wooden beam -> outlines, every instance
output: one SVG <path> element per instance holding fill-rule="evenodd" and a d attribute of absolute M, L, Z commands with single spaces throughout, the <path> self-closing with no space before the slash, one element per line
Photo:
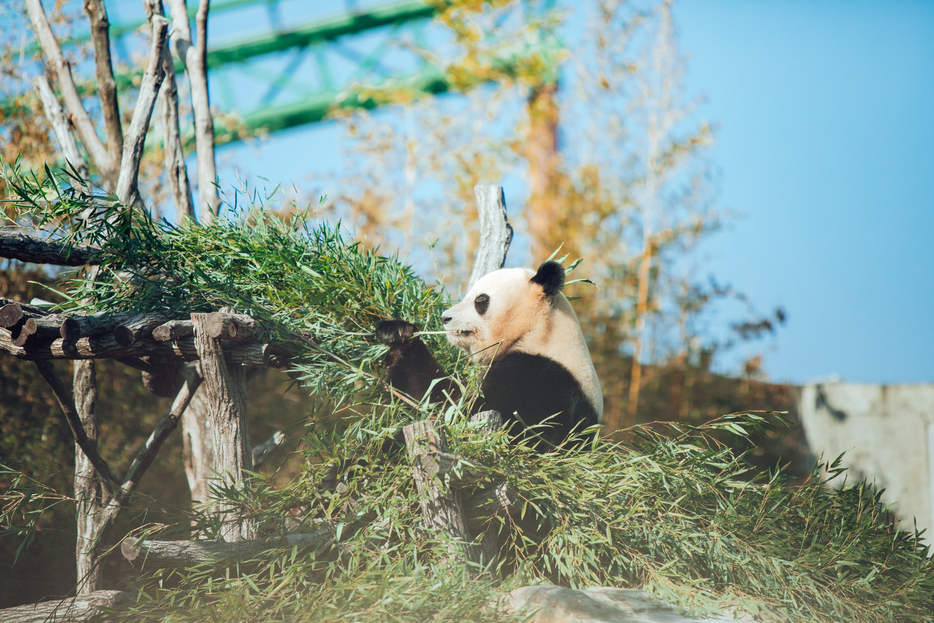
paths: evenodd
<path fill-rule="evenodd" d="M 87 245 L 77 244 L 67 244 L 37 236 L 27 235 L 22 233 L 0 230 L 0 257 L 39 264 L 47 264 L 67 266 L 80 266 L 90 264 L 96 264 L 100 262 L 100 250 Z"/>
<path fill-rule="evenodd" d="M 282 537 L 234 542 L 186 541 L 172 541 L 142 540 L 131 537 L 124 539 L 120 548 L 125 559 L 138 567 L 159 568 L 182 568 L 202 564 L 230 564 L 255 558 L 266 551 L 276 549 L 306 548 L 310 547 L 321 548 L 334 544 L 334 533 L 332 529 L 323 529 L 313 533 L 292 534 Z"/>

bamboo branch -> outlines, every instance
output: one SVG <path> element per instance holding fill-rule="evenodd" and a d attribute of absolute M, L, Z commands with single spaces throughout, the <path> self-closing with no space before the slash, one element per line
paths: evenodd
<path fill-rule="evenodd" d="M 158 93 L 165 75 L 162 61 L 167 38 L 168 22 L 162 15 L 154 14 L 151 19 L 151 43 L 149 64 L 142 80 L 136 105 L 125 140 L 116 191 L 118 199 L 126 205 L 142 203 L 138 191 L 138 174 L 146 136 Z"/>
<path fill-rule="evenodd" d="M 39 264 L 48 264 L 68 266 L 80 266 L 88 264 L 96 264 L 100 262 L 99 250 L 88 245 L 74 244 L 67 244 L 11 231 L 0 230 L 0 257 Z"/>
<path fill-rule="evenodd" d="M 169 0 L 172 18 L 176 33 L 173 37 L 177 53 L 185 66 L 188 77 L 195 119 L 195 133 L 198 168 L 198 185 L 200 201 L 200 221 L 209 225 L 217 214 L 220 201 L 216 186 L 216 171 L 213 121 L 211 113 L 207 77 L 207 23 L 209 8 L 209 0 L 200 0 L 196 18 L 196 40 L 193 45 L 188 19 L 186 0 Z"/>
<path fill-rule="evenodd" d="M 121 155 L 123 148 L 123 136 L 117 92 L 117 88 L 113 73 L 109 32 L 110 26 L 103 0 L 85 0 L 84 6 L 90 22 L 96 67 L 97 91 L 101 106 L 108 151 L 114 162 Z"/>
<path fill-rule="evenodd" d="M 116 173 L 116 164 L 97 134 L 94 125 L 84 107 L 72 77 L 70 65 L 65 59 L 50 26 L 40 0 L 25 0 L 26 5 L 35 34 L 42 48 L 46 59 L 55 71 L 59 87 L 67 110 L 74 120 L 80 139 L 90 154 L 93 161 L 99 168 L 106 179 L 112 179 Z"/>
<path fill-rule="evenodd" d="M 68 121 L 61 106 L 44 74 L 41 74 L 31 81 L 37 92 L 42 103 L 46 118 L 53 129 L 57 143 L 65 158 L 78 172 L 83 179 L 87 180 L 89 176 L 88 166 L 71 131 Z M 90 194 L 90 190 L 85 188 L 86 194 Z"/>
<path fill-rule="evenodd" d="M 50 385 L 60 406 L 78 445 L 99 473 L 105 478 L 118 485 L 122 484 L 121 480 L 100 455 L 97 450 L 96 444 L 89 439 L 82 424 L 74 403 L 67 390 L 50 361 L 38 359 L 35 363 L 40 373 Z"/>

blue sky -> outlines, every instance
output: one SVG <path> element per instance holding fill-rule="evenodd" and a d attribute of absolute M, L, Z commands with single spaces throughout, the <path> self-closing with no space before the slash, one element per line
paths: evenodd
<path fill-rule="evenodd" d="M 845 381 L 875 383 L 934 382 L 934 2 L 744 2 L 721 0 L 685 0 L 674 5 L 683 47 L 691 56 L 688 80 L 693 91 L 707 94 L 706 115 L 720 126 L 712 157 L 722 172 L 721 205 L 746 215 L 714 241 L 712 271 L 745 292 L 763 309 L 780 303 L 790 314 L 772 352 L 766 352 L 766 369 L 773 378 L 801 382 L 838 374 Z"/>
<path fill-rule="evenodd" d="M 934 382 L 934 2 L 870 2 L 854 0 L 791 1 L 681 0 L 673 4 L 682 50 L 689 55 L 687 78 L 690 93 L 707 97 L 699 113 L 718 128 L 710 160 L 718 174 L 718 207 L 742 214 L 703 246 L 704 270 L 747 294 L 760 311 L 783 306 L 789 318 L 775 339 L 760 345 L 770 379 L 799 383 L 836 376 L 851 382 L 882 383 Z M 331 122 L 279 134 L 260 144 L 225 147 L 218 153 L 222 187 L 237 186 L 236 172 L 257 185 L 302 183 L 334 167 L 341 157 L 340 129 Z M 219 42 L 268 28 L 270 9 L 260 6 L 217 14 L 212 21 L 212 41 Z M 282 0 L 277 20 L 284 26 L 341 10 L 343 4 Z M 141 17 L 138 0 L 109 3 L 112 23 Z M 574 15 L 578 3 L 558 3 Z M 728 369 L 736 368 L 736 358 L 721 363 Z M 381 3 L 369 0 L 352 4 L 359 7 Z"/>
<path fill-rule="evenodd" d="M 690 92 L 707 97 L 700 113 L 718 127 L 711 160 L 719 174 L 719 206 L 742 214 L 704 246 L 709 272 L 747 294 L 761 311 L 782 305 L 789 318 L 774 340 L 763 344 L 766 370 L 771 379 L 799 383 L 835 377 L 851 382 L 880 383 L 934 382 L 934 3 L 830 1 L 823 2 L 699 0 L 681 0 L 674 7 L 682 48 L 690 56 L 687 78 Z M 340 134 L 326 124 L 319 128 L 286 133 L 256 150 L 240 149 L 227 155 L 229 163 L 278 183 L 304 179 L 316 167 L 333 163 Z M 305 154 L 298 164 L 274 156 L 297 150 Z M 735 368 L 736 358 L 723 362 L 727 369 Z"/>

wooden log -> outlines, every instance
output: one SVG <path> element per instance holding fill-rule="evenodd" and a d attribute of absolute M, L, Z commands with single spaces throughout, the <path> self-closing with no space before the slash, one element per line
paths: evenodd
<path fill-rule="evenodd" d="M 139 314 L 128 320 L 118 325 L 114 329 L 114 336 L 118 344 L 125 347 L 130 346 L 138 339 L 145 337 L 149 337 L 154 329 L 164 323 L 168 320 L 165 316 L 159 313 L 145 313 Z"/>
<path fill-rule="evenodd" d="M 61 325 L 61 318 L 49 316 L 47 317 L 29 317 L 18 327 L 18 336 L 15 331 L 11 332 L 11 336 L 13 336 L 13 344 L 17 346 L 23 346 L 29 339 L 49 338 L 53 338 L 59 334 Z"/>
<path fill-rule="evenodd" d="M 281 348 L 268 344 L 241 344 L 225 341 L 221 341 L 223 351 L 228 363 L 240 365 L 263 367 L 273 367 L 280 368 L 285 366 L 287 361 Z M 195 345 L 194 338 L 186 338 L 165 343 L 175 355 L 187 361 L 193 361 L 199 359 L 198 351 Z"/>
<path fill-rule="evenodd" d="M 83 316 L 76 316 L 65 318 L 62 323 L 60 330 L 60 336 L 69 341 L 75 341 L 83 337 L 113 332 L 117 326 L 130 320 L 139 314 L 131 312 L 120 312 L 111 314 L 100 313 Z"/>
<path fill-rule="evenodd" d="M 9 231 L 0 230 L 0 257 L 41 264 L 47 264 L 71 266 L 99 263 L 99 250 L 89 246 L 76 244 L 71 246 L 42 237 Z"/>
<path fill-rule="evenodd" d="M 495 568 L 497 559 L 500 551 L 497 526 L 492 523 L 493 514 L 487 518 L 489 507 L 470 497 L 465 497 L 470 493 L 465 489 L 463 503 L 468 530 L 472 534 L 477 535 L 483 560 L 490 561 L 491 567 Z M 471 417 L 471 423 L 478 426 L 482 432 L 492 433 L 501 430 L 503 426 L 503 419 L 501 414 L 493 409 L 477 413 Z M 487 489 L 496 489 L 497 483 L 487 487 Z M 489 475 L 484 479 L 489 481 Z M 475 521 L 478 517 L 481 521 Z"/>
<path fill-rule="evenodd" d="M 228 364 L 223 347 L 225 341 L 211 336 L 211 314 L 196 314 L 191 315 L 195 331 L 194 341 L 201 364 L 201 369 L 209 405 L 209 420 L 214 443 L 215 461 L 214 470 L 223 477 L 226 485 L 234 487 L 243 487 L 248 479 L 247 471 L 252 470 L 252 454 L 249 445 L 249 426 L 245 390 L 245 372 L 243 366 Z M 223 504 L 219 504 L 219 511 L 224 520 L 219 533 L 223 540 L 230 542 L 249 540 L 253 535 L 253 522 L 247 519 L 239 520 Z"/>
<path fill-rule="evenodd" d="M 252 317 L 245 315 L 220 312 L 214 312 L 206 315 L 204 325 L 207 335 L 213 339 L 218 339 L 245 342 L 253 341 L 259 337 L 260 327 Z"/>
<path fill-rule="evenodd" d="M 0 298 L 0 328 L 12 329 L 22 324 L 29 319 L 56 321 L 60 323 L 63 319 L 62 316 L 50 314 L 46 311 L 36 307 L 8 299 Z"/>
<path fill-rule="evenodd" d="M 77 597 L 35 603 L 0 610 L 0 623 L 74 623 L 88 621 L 95 617 L 101 617 L 101 608 L 118 609 L 137 603 L 137 591 L 100 590 Z M 105 615 L 104 621 L 109 620 Z"/>
<path fill-rule="evenodd" d="M 235 543 L 210 541 L 172 541 L 140 540 L 133 537 L 126 538 L 121 544 L 121 551 L 125 559 L 138 567 L 161 568 L 182 568 L 202 564 L 230 564 L 256 558 L 264 552 L 275 549 L 306 548 L 310 547 L 321 548 L 334 544 L 334 531 L 330 527 L 311 533 L 301 533 L 272 538 L 240 541 Z"/>
<path fill-rule="evenodd" d="M 507 252 L 511 242 L 513 230 L 507 219 L 503 189 L 501 186 L 485 185 L 477 185 L 474 189 L 480 224 L 480 243 L 469 282 L 468 290 L 485 274 L 500 269 L 504 264 Z"/>
<path fill-rule="evenodd" d="M 70 360 L 112 358 L 145 371 L 153 371 L 150 365 L 140 359 L 146 357 L 164 360 L 180 358 L 186 361 L 196 361 L 199 357 L 192 337 L 169 342 L 160 342 L 150 339 L 137 339 L 131 346 L 120 346 L 112 334 L 101 334 L 82 337 L 74 341 L 63 338 L 31 340 L 23 345 L 16 345 L 9 329 L 0 329 L 0 348 L 21 359 L 34 360 L 66 359 Z M 222 340 L 222 348 L 230 363 L 249 366 L 282 368 L 287 365 L 286 352 L 279 346 L 267 344 L 242 344 Z"/>
<path fill-rule="evenodd" d="M 37 326 L 34 318 L 26 318 L 10 328 L 11 337 L 13 345 L 22 347 L 31 336 L 36 333 Z"/>
<path fill-rule="evenodd" d="M 11 328 L 18 324 L 24 317 L 24 312 L 22 306 L 17 303 L 8 303 L 0 307 L 0 327 L 5 328 Z"/>
<path fill-rule="evenodd" d="M 194 332 L 193 325 L 190 320 L 171 320 L 156 327 L 152 332 L 152 337 L 158 341 L 163 341 L 175 340 L 180 338 L 193 336 Z"/>
<path fill-rule="evenodd" d="M 479 543 L 472 543 L 466 524 L 462 495 L 456 492 L 445 491 L 440 481 L 425 470 L 424 461 L 426 456 L 447 454 L 447 445 L 440 423 L 432 419 L 407 425 L 403 429 L 409 458 L 412 464 L 415 483 L 418 490 L 425 528 L 445 534 L 454 540 L 447 557 L 468 561 L 481 566 L 490 563 L 489 559 L 484 558 L 483 549 Z"/>

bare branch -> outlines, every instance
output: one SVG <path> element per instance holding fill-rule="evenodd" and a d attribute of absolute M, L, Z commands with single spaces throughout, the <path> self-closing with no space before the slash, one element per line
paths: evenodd
<path fill-rule="evenodd" d="M 109 23 L 103 0 L 85 0 L 84 6 L 90 22 L 96 67 L 97 90 L 101 106 L 108 151 L 114 161 L 121 156 L 123 148 L 123 138 L 116 82 L 113 74 L 109 33 Z"/>
<path fill-rule="evenodd" d="M 74 403 L 67 390 L 54 368 L 52 362 L 45 360 L 39 360 L 35 362 L 40 373 L 46 380 L 52 389 L 75 438 L 77 444 L 94 466 L 97 471 L 105 478 L 118 485 L 122 481 L 98 453 L 96 444 L 89 439 L 82 424 Z"/>
<path fill-rule="evenodd" d="M 146 137 L 158 93 L 164 78 L 163 64 L 162 60 L 167 39 L 168 21 L 162 15 L 154 14 L 151 19 L 152 39 L 148 67 L 142 80 L 136 105 L 125 140 L 116 191 L 118 199 L 126 205 L 142 203 L 138 192 L 138 173 Z"/>
<path fill-rule="evenodd" d="M 100 263 L 99 250 L 89 246 L 76 244 L 72 245 L 36 237 L 16 232 L 0 230 L 0 257 L 27 262 L 68 266 L 79 266 Z"/>
<path fill-rule="evenodd" d="M 116 164 L 97 134 L 92 121 L 84 108 L 73 79 L 69 63 L 65 60 L 60 47 L 52 31 L 40 0 L 25 0 L 35 34 L 43 50 L 45 57 L 55 71 L 58 83 L 66 108 L 74 120 L 80 139 L 90 154 L 93 161 L 99 168 L 106 179 L 112 179 L 116 172 Z"/>
<path fill-rule="evenodd" d="M 324 547 L 332 545 L 334 541 L 334 530 L 328 527 L 312 533 L 302 533 L 256 540 L 246 540 L 234 543 L 205 541 L 150 541 L 128 537 L 121 543 L 121 552 L 127 560 L 138 565 L 143 564 L 156 568 L 182 568 L 202 564 L 215 564 L 232 563 L 253 558 L 268 550 L 280 548 L 285 549 L 311 547 Z"/>
<path fill-rule="evenodd" d="M 150 436 L 137 454 L 127 471 L 118 495 L 121 499 L 117 500 L 122 504 L 137 485 L 140 479 L 149 467 L 167 437 L 177 426 L 182 414 L 187 407 L 192 397 L 202 382 L 202 378 L 195 365 L 191 365 L 187 367 L 185 382 L 176 397 L 169 412 L 160 421 Z"/>
<path fill-rule="evenodd" d="M 45 75 L 41 74 L 31 81 L 36 90 L 42 103 L 46 117 L 53 129 L 58 144 L 65 158 L 78 172 L 85 181 L 89 176 L 87 161 L 84 158 L 72 133 L 64 112 Z M 86 193 L 90 194 L 89 189 L 85 188 Z"/>
<path fill-rule="evenodd" d="M 200 0 L 196 18 L 196 43 L 192 42 L 185 0 L 169 0 L 175 31 L 174 41 L 176 50 L 185 66 L 189 81 L 193 108 L 195 116 L 195 130 L 201 221 L 209 225 L 217 214 L 220 201 L 216 186 L 216 173 L 213 120 L 211 115 L 207 77 L 207 23 L 209 8 L 209 0 Z"/>
<path fill-rule="evenodd" d="M 187 218 L 196 219 L 189 178 L 185 161 L 180 129 L 178 92 L 174 64 L 171 55 L 167 50 L 163 62 L 166 75 L 160 95 L 164 129 L 165 166 L 177 212 L 177 219 L 180 224 Z"/>

